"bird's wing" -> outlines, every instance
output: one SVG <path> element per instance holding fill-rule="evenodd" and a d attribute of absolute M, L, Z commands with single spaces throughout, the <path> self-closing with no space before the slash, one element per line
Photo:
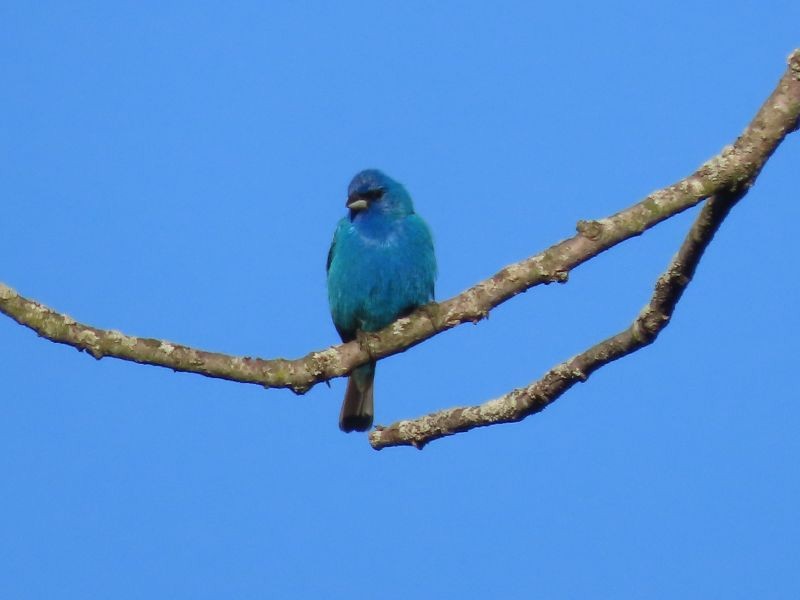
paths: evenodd
<path fill-rule="evenodd" d="M 326 268 L 326 273 L 329 272 L 335 250 L 337 240 L 339 232 L 340 227 L 337 226 L 335 233 L 328 252 Z"/>
<path fill-rule="evenodd" d="M 327 260 L 326 269 L 326 274 L 330 269 L 330 268 L 333 256 L 336 241 L 335 237 L 329 249 Z"/>

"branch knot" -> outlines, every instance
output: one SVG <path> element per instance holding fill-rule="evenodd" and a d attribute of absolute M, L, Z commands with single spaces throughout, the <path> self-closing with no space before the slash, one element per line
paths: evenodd
<path fill-rule="evenodd" d="M 601 237 L 603 232 L 603 228 L 602 224 L 595 220 L 579 220 L 576 226 L 577 231 L 584 237 L 592 241 L 598 241 Z"/>

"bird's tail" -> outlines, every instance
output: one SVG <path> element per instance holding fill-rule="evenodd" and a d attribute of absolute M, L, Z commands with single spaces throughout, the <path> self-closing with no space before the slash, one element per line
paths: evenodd
<path fill-rule="evenodd" d="M 346 391 L 340 414 L 339 423 L 340 429 L 345 432 L 358 431 L 366 431 L 372 426 L 374 414 L 373 401 L 373 385 L 376 362 L 371 362 L 354 370 L 349 377 Z"/>

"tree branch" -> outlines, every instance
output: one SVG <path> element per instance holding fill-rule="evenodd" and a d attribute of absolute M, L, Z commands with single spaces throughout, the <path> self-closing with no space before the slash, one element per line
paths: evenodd
<path fill-rule="evenodd" d="M 516 422 L 541 411 L 577 383 L 585 381 L 596 370 L 652 343 L 668 323 L 679 300 L 694 274 L 701 257 L 733 205 L 746 194 L 746 186 L 736 192 L 719 194 L 708 200 L 667 269 L 658 279 L 651 299 L 627 329 L 597 344 L 580 354 L 552 368 L 538 381 L 477 406 L 454 408 L 436 412 L 413 420 L 403 420 L 384 428 L 379 426 L 368 435 L 371 444 L 376 450 L 391 446 L 410 445 L 420 449 L 431 441 L 480 427 L 497 424 Z"/>
<path fill-rule="evenodd" d="M 363 339 L 313 352 L 299 359 L 263 359 L 233 356 L 200 350 L 162 340 L 129 336 L 113 330 L 105 330 L 82 324 L 39 303 L 23 297 L 10 287 L 0 284 L 0 311 L 52 341 L 69 345 L 91 354 L 98 359 L 106 356 L 265 387 L 284 387 L 302 393 L 317 383 L 348 374 L 354 368 L 372 359 L 378 359 L 400 352 L 458 324 L 479 321 L 493 308 L 536 285 L 566 281 L 569 271 L 600 253 L 721 191 L 735 189 L 752 182 L 787 133 L 797 128 L 800 111 L 800 49 L 789 56 L 789 66 L 773 92 L 738 139 L 688 177 L 666 188 L 654 192 L 637 204 L 602 220 L 579 222 L 577 235 L 562 241 L 540 253 L 504 268 L 494 275 L 441 304 L 431 304 Z"/>

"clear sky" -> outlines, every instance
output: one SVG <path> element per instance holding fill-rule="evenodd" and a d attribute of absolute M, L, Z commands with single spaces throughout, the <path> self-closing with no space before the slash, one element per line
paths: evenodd
<path fill-rule="evenodd" d="M 0 1 L 0 281 L 89 324 L 241 355 L 296 357 L 339 341 L 328 314 L 324 272 L 326 253 L 352 174 L 376 166 L 406 184 L 435 235 L 440 271 L 436 294 L 441 300 L 573 233 L 576 220 L 603 217 L 688 174 L 738 135 L 773 88 L 792 49 L 800 45 L 800 5 L 796 1 L 676 3 L 34 2 Z M 343 435 L 336 427 L 343 379 L 300 396 L 106 359 L 100 362 L 0 318 L 0 598 L 96 598 L 800 598 L 800 407 L 797 386 L 800 133 L 781 146 L 746 199 L 734 210 L 711 247 L 672 322 L 654 346 L 599 371 L 544 412 L 519 424 L 483 429 L 433 443 L 422 452 L 407 448 L 372 451 L 364 435 Z M 479 403 L 536 379 L 548 368 L 630 324 L 695 214 L 693 210 L 573 271 L 568 285 L 540 287 L 496 309 L 487 322 L 459 327 L 378 365 L 375 421 L 382 424 L 455 405 Z"/>

